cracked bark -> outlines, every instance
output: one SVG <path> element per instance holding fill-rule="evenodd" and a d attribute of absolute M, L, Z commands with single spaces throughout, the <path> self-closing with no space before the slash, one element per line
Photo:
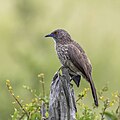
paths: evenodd
<path fill-rule="evenodd" d="M 77 112 L 76 106 L 74 94 L 74 90 L 71 84 L 70 83 L 70 77 L 68 71 L 68 69 L 66 68 L 62 68 L 62 76 L 60 73 L 56 73 L 53 78 L 51 85 L 50 94 L 49 111 L 49 120 L 73 120 L 77 119 L 75 117 L 76 110 Z"/>

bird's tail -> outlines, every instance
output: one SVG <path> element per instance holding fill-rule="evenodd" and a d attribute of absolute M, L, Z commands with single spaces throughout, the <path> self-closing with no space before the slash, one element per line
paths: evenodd
<path fill-rule="evenodd" d="M 92 80 L 92 77 L 89 81 L 92 92 L 92 97 L 93 95 L 95 105 L 98 106 L 98 100 L 96 90 L 94 84 Z"/>

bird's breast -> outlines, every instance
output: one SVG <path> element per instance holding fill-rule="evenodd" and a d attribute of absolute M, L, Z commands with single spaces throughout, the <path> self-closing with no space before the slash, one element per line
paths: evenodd
<path fill-rule="evenodd" d="M 68 53 L 68 46 L 66 45 L 57 45 L 56 48 L 57 54 L 60 61 L 63 66 L 65 66 L 69 67 L 70 70 L 75 73 L 80 75 L 82 74 L 77 72 L 79 71 L 80 72 L 78 69 L 78 67 L 77 69 L 71 61 Z"/>
<path fill-rule="evenodd" d="M 68 49 L 66 45 L 56 45 L 56 49 L 59 60 L 60 60 L 61 64 L 65 66 L 67 61 L 69 60 L 68 51 L 67 53 Z"/>

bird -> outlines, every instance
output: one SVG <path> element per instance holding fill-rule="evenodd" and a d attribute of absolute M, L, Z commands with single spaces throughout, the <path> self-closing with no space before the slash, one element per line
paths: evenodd
<path fill-rule="evenodd" d="M 98 105 L 98 99 L 95 86 L 93 81 L 92 78 L 92 65 L 88 57 L 87 56 L 87 55 L 80 45 L 75 41 L 72 39 L 70 35 L 66 30 L 62 29 L 57 29 L 55 30 L 49 34 L 44 37 L 51 37 L 53 38 L 55 42 L 55 46 L 58 57 L 62 65 L 63 66 L 68 67 L 70 71 L 70 75 L 73 80 L 77 86 L 78 87 L 79 87 L 81 78 L 81 76 L 89 83 L 91 88 L 92 94 L 94 101 L 94 103 L 97 107 Z"/>

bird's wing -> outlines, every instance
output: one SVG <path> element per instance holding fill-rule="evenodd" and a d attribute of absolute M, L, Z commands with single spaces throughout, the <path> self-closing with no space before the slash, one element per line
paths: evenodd
<path fill-rule="evenodd" d="M 76 68 L 78 68 L 83 75 L 87 78 L 91 77 L 88 75 L 91 75 L 91 72 L 92 68 L 90 63 L 85 53 L 80 46 L 78 47 L 78 43 L 77 46 L 75 44 L 77 43 L 74 44 L 69 44 L 68 47 L 68 54 L 70 59 Z M 80 50 L 79 48 L 80 47 Z"/>
<path fill-rule="evenodd" d="M 89 60 L 86 55 L 82 48 L 77 43 L 73 42 L 73 43 L 68 45 L 68 53 L 70 61 L 72 61 L 72 62 L 74 65 L 76 67 L 82 72 L 83 76 L 84 77 L 85 77 L 88 82 L 89 82 L 91 87 L 92 93 L 94 100 L 96 106 L 98 106 L 98 101 L 96 91 L 94 84 L 92 80 L 91 71 L 92 71 L 92 67 Z"/>

